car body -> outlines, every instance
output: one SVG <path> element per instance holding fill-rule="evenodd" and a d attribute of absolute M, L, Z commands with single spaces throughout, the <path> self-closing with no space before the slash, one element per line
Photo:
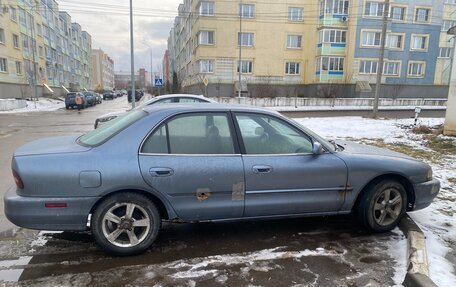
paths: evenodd
<path fill-rule="evenodd" d="M 75 108 L 77 108 L 77 105 L 75 101 L 76 95 L 77 94 L 79 93 L 81 97 L 83 102 L 82 107 L 83 109 L 87 107 L 88 105 L 86 97 L 81 93 L 79 92 L 70 92 L 69 94 L 68 92 L 65 98 L 65 105 L 66 109 Z"/>
<path fill-rule="evenodd" d="M 158 236 L 161 220 L 208 221 L 348 214 L 354 211 L 363 225 L 369 229 L 378 232 L 391 231 L 406 212 L 427 207 L 438 193 L 441 184 L 433 176 L 429 165 L 402 154 L 379 148 L 349 142 L 331 143 L 299 124 L 273 111 L 253 107 L 216 104 L 169 105 L 152 105 L 133 110 L 103 126 L 84 135 L 63 136 L 33 141 L 17 149 L 12 157 L 12 168 L 16 186 L 8 191 L 4 198 L 5 214 L 10 221 L 19 226 L 32 229 L 81 231 L 90 229 L 98 244 L 107 251 L 120 256 L 144 252 Z"/>
<path fill-rule="evenodd" d="M 216 103 L 216 101 L 201 95 L 183 94 L 171 94 L 169 95 L 157 96 L 143 103 L 139 106 L 142 107 L 149 105 L 159 104 L 180 103 Z M 95 121 L 94 127 L 95 129 L 107 122 L 114 119 L 119 116 L 125 113 L 127 111 L 121 111 L 117 112 L 113 112 L 102 115 L 98 117 Z"/>

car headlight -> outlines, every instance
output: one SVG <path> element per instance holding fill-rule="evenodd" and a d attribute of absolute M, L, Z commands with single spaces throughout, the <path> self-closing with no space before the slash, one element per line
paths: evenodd
<path fill-rule="evenodd" d="M 427 175 L 427 180 L 429 181 L 430 179 L 431 181 L 433 177 L 433 173 L 432 168 L 429 168 Z"/>

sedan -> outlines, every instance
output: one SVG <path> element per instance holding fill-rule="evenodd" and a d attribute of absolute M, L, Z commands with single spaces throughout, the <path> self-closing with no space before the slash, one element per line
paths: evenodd
<path fill-rule="evenodd" d="M 433 178 L 430 166 L 405 155 L 384 149 L 348 142 L 329 142 L 301 125 L 273 111 L 253 107 L 216 104 L 196 105 L 152 105 L 130 111 L 105 125 L 84 135 L 64 136 L 37 140 L 18 148 L 12 157 L 12 171 L 16 185 L 8 191 L 4 199 L 5 213 L 8 219 L 16 225 L 31 229 L 84 231 L 90 230 L 98 244 L 105 250 L 116 255 L 130 255 L 144 252 L 156 240 L 163 220 L 177 220 L 189 222 L 337 215 L 355 213 L 362 226 L 374 232 L 385 232 L 395 227 L 406 212 L 426 208 L 439 193 L 440 182 Z"/>
<path fill-rule="evenodd" d="M 171 95 L 158 96 L 151 99 L 141 104 L 138 108 L 144 107 L 148 105 L 160 104 L 177 103 L 216 103 L 216 101 L 210 99 L 203 96 L 186 94 L 169 94 Z M 119 112 L 114 112 L 102 115 L 98 117 L 95 121 L 94 128 L 98 128 L 100 125 L 112 120 L 125 113 L 125 111 L 121 111 Z"/>

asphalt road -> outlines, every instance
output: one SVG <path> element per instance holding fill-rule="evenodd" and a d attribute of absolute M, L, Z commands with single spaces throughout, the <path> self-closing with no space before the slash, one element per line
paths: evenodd
<path fill-rule="evenodd" d="M 0 285 L 43 286 L 134 286 L 390 286 L 394 284 L 395 260 L 390 253 L 396 245 L 405 260 L 405 240 L 403 234 L 398 231 L 377 235 L 365 233 L 351 216 L 260 221 L 254 222 L 184 224 L 180 223 L 165 223 L 158 239 L 146 253 L 138 256 L 119 258 L 108 256 L 99 249 L 89 233 L 70 233 L 40 232 L 18 228 L 7 221 L 3 212 L 3 202 L 1 202 L 0 223 Z M 95 118 L 104 113 L 128 108 L 125 96 L 82 111 L 66 110 L 20 114 L 0 114 L 0 191 L 3 195 L 14 183 L 11 175 L 10 162 L 13 151 L 22 144 L 41 137 L 87 132 L 92 129 Z"/>

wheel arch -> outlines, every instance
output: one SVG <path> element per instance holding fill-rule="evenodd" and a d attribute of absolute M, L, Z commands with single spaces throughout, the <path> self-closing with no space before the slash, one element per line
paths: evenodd
<path fill-rule="evenodd" d="M 134 193 L 139 194 L 145 196 L 155 204 L 158 210 L 161 217 L 161 218 L 166 220 L 175 217 L 174 213 L 167 204 L 165 204 L 163 200 L 158 197 L 150 192 L 138 189 L 124 189 L 120 190 L 114 191 L 104 195 L 97 200 L 93 205 L 90 211 L 90 214 L 93 214 L 96 208 L 105 200 L 110 197 L 120 193 Z"/>
<path fill-rule="evenodd" d="M 390 173 L 386 174 L 382 174 L 372 179 L 366 184 L 363 187 L 357 196 L 354 206 L 351 208 L 355 209 L 359 204 L 360 199 L 361 199 L 363 194 L 369 189 L 369 187 L 381 181 L 386 180 L 394 180 L 400 183 L 404 188 L 406 192 L 407 198 L 407 202 L 406 211 L 412 210 L 415 202 L 415 193 L 412 182 L 407 178 L 403 175 L 394 173 Z"/>

